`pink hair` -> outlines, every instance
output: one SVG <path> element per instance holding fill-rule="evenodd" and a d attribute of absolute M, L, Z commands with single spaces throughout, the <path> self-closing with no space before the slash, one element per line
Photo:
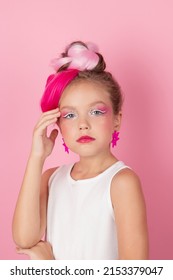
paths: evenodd
<path fill-rule="evenodd" d="M 74 69 L 67 69 L 67 70 L 53 74 L 48 77 L 46 85 L 45 90 L 41 99 L 41 101 L 40 103 L 42 111 L 44 112 L 55 109 L 58 107 L 58 104 L 62 93 L 66 86 L 78 75 L 79 71 L 80 70 Z"/>
<path fill-rule="evenodd" d="M 53 74 L 48 77 L 45 89 L 40 103 L 42 111 L 45 112 L 57 108 L 62 93 L 66 86 L 78 75 L 79 71 L 92 70 L 98 65 L 100 57 L 97 53 L 98 50 L 96 45 L 92 43 L 88 43 L 84 44 L 78 41 L 73 43 L 69 46 L 65 55 L 61 55 L 61 57 L 52 60 L 51 64 L 54 68 L 57 73 Z M 61 69 L 64 65 L 68 65 L 65 69 Z"/>

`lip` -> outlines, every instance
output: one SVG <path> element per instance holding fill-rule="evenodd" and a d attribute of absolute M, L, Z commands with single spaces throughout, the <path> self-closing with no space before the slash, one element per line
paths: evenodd
<path fill-rule="evenodd" d="M 87 135 L 86 135 L 84 136 L 83 136 L 76 140 L 77 142 L 82 143 L 87 143 L 91 142 L 95 140 L 96 139 Z"/>

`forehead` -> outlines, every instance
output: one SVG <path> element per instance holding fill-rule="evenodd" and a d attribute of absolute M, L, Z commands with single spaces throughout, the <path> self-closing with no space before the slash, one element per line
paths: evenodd
<path fill-rule="evenodd" d="M 77 107 L 83 107 L 88 106 L 88 105 L 93 103 L 102 102 L 110 106 L 111 106 L 111 102 L 109 93 L 106 90 L 101 84 L 97 82 L 87 81 L 75 81 L 73 84 L 73 82 L 69 85 L 66 88 L 62 94 L 61 99 L 60 97 L 59 107 L 64 107 L 68 106 Z"/>

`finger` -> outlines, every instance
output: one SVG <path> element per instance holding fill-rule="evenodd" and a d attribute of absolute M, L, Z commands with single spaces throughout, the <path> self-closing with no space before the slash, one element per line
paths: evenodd
<path fill-rule="evenodd" d="M 51 115 L 45 116 L 37 123 L 36 128 L 40 126 L 40 125 L 46 121 L 50 120 L 54 118 L 58 118 L 57 119 L 60 117 L 61 113 L 60 112 L 56 112 L 58 113 L 55 113 Z"/>
<path fill-rule="evenodd" d="M 58 135 L 58 130 L 56 129 L 54 129 L 51 133 L 49 137 L 49 140 L 50 138 L 53 142 L 54 143 Z"/>
<path fill-rule="evenodd" d="M 39 124 L 41 120 L 49 116 L 57 114 L 59 112 L 60 112 L 59 108 L 56 108 L 56 109 L 45 112 L 41 114 L 37 122 L 36 127 L 37 125 L 38 124 Z"/>
<path fill-rule="evenodd" d="M 36 130 L 39 135 L 44 135 L 46 133 L 46 129 L 49 125 L 56 124 L 57 120 L 56 116 L 55 118 L 54 118 L 43 123 L 38 127 L 35 129 L 35 133 L 36 132 Z"/>
<path fill-rule="evenodd" d="M 60 112 L 60 109 L 58 108 L 51 110 L 45 112 L 41 114 L 40 119 L 47 116 L 54 114 L 57 114 L 55 113 Z"/>
<path fill-rule="evenodd" d="M 43 123 L 48 120 L 50 120 L 56 117 L 58 117 L 56 118 L 60 117 L 61 113 L 59 112 L 55 112 L 55 113 L 47 115 L 42 116 L 38 122 L 37 123 L 35 127 L 36 129 L 38 127 Z"/>
<path fill-rule="evenodd" d="M 56 108 L 42 113 L 42 115 L 47 115 L 51 114 L 60 110 L 58 107 Z"/>

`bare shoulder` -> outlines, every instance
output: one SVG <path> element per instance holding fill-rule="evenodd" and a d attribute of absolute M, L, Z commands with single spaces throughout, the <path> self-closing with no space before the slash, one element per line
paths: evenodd
<path fill-rule="evenodd" d="M 140 180 L 137 174 L 131 169 L 125 168 L 117 173 L 113 178 L 111 186 L 111 197 L 117 229 L 119 252 L 119 259 L 148 259 L 148 234 L 147 225 L 146 208 Z"/>
<path fill-rule="evenodd" d="M 113 177 L 113 178 L 111 186 L 111 196 L 113 204 L 118 203 L 121 198 L 124 200 L 125 200 L 136 197 L 140 198 L 141 201 L 143 201 L 143 196 L 141 184 L 139 176 L 132 170 L 128 168 L 126 168 L 121 170 Z"/>
<path fill-rule="evenodd" d="M 46 178 L 44 179 L 49 179 L 52 174 L 56 171 L 58 167 L 55 167 L 45 170 L 43 174 L 42 173 L 42 177 Z"/>
<path fill-rule="evenodd" d="M 124 185 L 125 183 L 125 185 L 132 183 L 134 184 L 135 183 L 139 184 L 140 182 L 139 176 L 131 169 L 129 168 L 125 168 L 121 170 L 113 177 L 113 184 L 120 183 Z"/>

